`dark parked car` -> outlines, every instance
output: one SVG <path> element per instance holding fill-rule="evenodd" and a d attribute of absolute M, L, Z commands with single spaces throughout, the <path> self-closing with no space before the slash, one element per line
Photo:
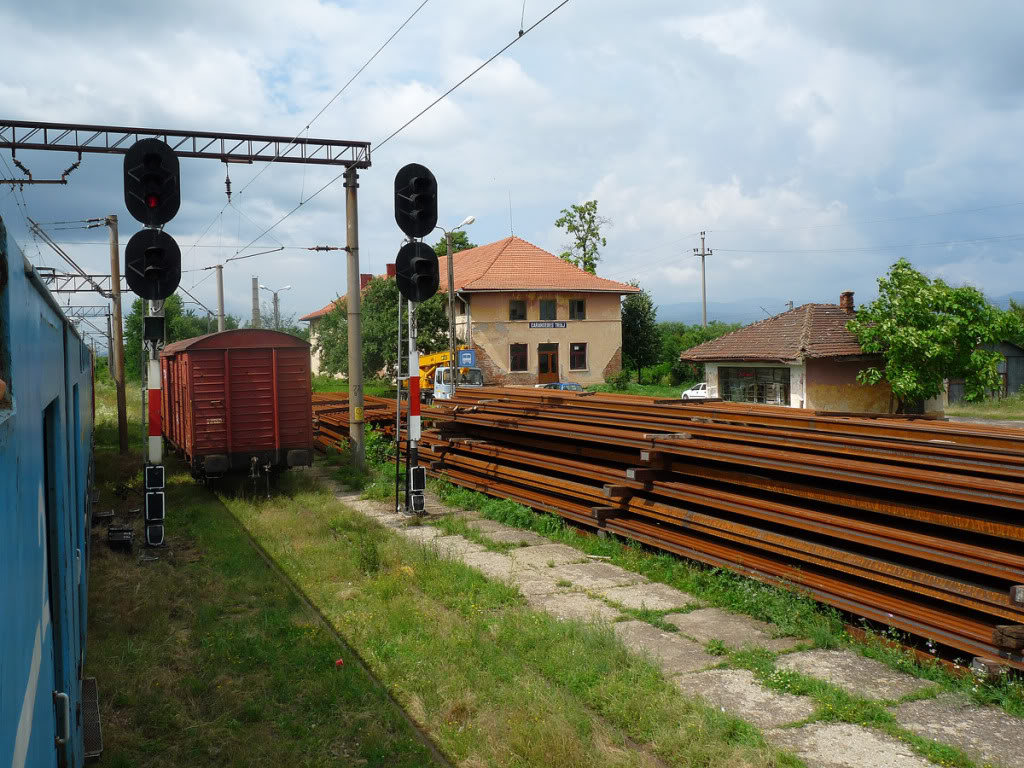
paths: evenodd
<path fill-rule="evenodd" d="M 571 382 L 555 382 L 553 383 L 535 385 L 535 388 L 550 389 L 568 391 L 576 391 L 581 392 L 586 390 L 579 383 Z"/>

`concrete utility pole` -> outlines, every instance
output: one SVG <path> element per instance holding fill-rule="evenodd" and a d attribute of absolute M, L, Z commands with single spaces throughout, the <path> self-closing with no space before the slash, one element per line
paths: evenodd
<path fill-rule="evenodd" d="M 450 231 L 441 228 L 445 235 L 447 248 L 448 305 L 449 313 L 449 334 L 450 338 L 449 349 L 450 353 L 449 364 L 451 379 L 451 397 L 455 398 L 457 385 L 456 380 L 457 364 L 454 279 L 452 240 L 452 233 L 475 222 L 475 216 L 470 215 Z"/>
<path fill-rule="evenodd" d="M 358 247 L 357 170 L 354 166 L 347 168 L 345 175 L 346 202 L 347 264 L 347 307 L 348 327 L 350 448 L 353 467 L 361 471 L 365 470 L 364 402 L 362 364 L 361 307 L 359 253 Z"/>
<path fill-rule="evenodd" d="M 125 388 L 122 313 L 120 290 L 120 259 L 118 237 L 118 224 L 116 215 L 105 216 L 105 222 L 109 230 L 111 273 L 111 296 L 113 308 L 112 335 L 112 346 L 109 351 L 108 358 L 115 383 L 117 403 L 118 421 L 119 453 L 124 454 L 128 452 L 128 432 Z"/>
<path fill-rule="evenodd" d="M 276 290 L 271 289 L 263 285 L 259 285 L 259 289 L 266 290 L 271 293 L 273 297 L 272 302 L 273 307 L 274 327 L 275 330 L 280 330 L 279 299 L 279 292 L 292 289 L 290 285 L 284 286 Z"/>
<path fill-rule="evenodd" d="M 700 231 L 701 241 L 701 247 L 699 253 L 695 247 L 693 253 L 701 255 L 701 275 L 702 297 L 702 326 L 707 328 L 706 295 L 705 264 L 705 257 L 710 255 L 714 252 L 710 250 L 705 251 L 705 231 Z"/>
<path fill-rule="evenodd" d="M 253 275 L 252 280 L 252 328 L 261 328 L 259 296 L 258 292 L 259 288 L 259 278 Z"/>
<path fill-rule="evenodd" d="M 215 267 L 216 271 L 218 304 L 217 327 L 218 333 L 225 330 L 224 298 L 223 283 L 223 264 L 217 264 Z"/>

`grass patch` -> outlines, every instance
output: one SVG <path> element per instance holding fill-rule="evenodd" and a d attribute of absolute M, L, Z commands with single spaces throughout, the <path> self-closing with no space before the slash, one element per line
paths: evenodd
<path fill-rule="evenodd" d="M 787 590 L 757 582 L 727 570 L 709 567 L 614 537 L 586 536 L 557 516 L 537 512 L 510 500 L 493 498 L 481 493 L 456 486 L 443 479 L 431 481 L 442 502 L 449 506 L 478 511 L 486 518 L 531 531 L 591 554 L 607 557 L 610 562 L 693 595 L 705 604 L 744 614 L 772 623 L 780 634 L 806 638 L 816 648 L 847 647 L 914 676 L 934 681 L 945 691 L 962 693 L 981 705 L 998 705 L 1014 716 L 1024 717 L 1024 680 L 1013 674 L 995 682 L 980 681 L 971 675 L 956 675 L 938 662 L 920 662 L 909 649 L 892 647 L 883 641 L 907 639 L 892 629 L 884 635 L 868 633 L 867 643 L 854 642 L 846 632 L 840 613 L 795 590 Z M 653 613 L 635 616 L 668 631 L 675 631 L 675 627 L 664 623 Z M 674 612 L 686 612 L 701 606 L 691 605 Z M 641 613 L 619 608 L 630 615 Z"/>
<path fill-rule="evenodd" d="M 238 523 L 213 495 L 172 464 L 168 467 L 169 548 L 155 551 L 160 560 L 141 563 L 137 556 L 112 552 L 103 541 L 101 528 L 93 533 L 89 575 L 89 651 L 85 674 L 99 678 L 106 766 L 173 766 L 326 765 L 419 766 L 434 764 L 430 753 L 388 697 L 283 580 L 257 554 Z M 97 452 L 97 476 L 101 506 L 125 512 L 139 500 L 119 501 L 109 489 L 122 482 L 126 469 L 115 448 L 100 447 Z M 335 668 L 337 658 L 344 658 L 344 667 Z"/>
<path fill-rule="evenodd" d="M 315 393 L 348 392 L 349 388 L 347 379 L 339 379 L 323 375 L 312 376 L 312 391 Z M 395 385 L 390 381 L 383 379 L 370 379 L 363 382 L 364 395 L 368 395 L 380 397 L 395 397 Z"/>
<path fill-rule="evenodd" d="M 341 504 L 307 477 L 295 474 L 284 479 L 280 495 L 258 505 L 228 497 L 223 501 L 337 627 L 455 763 L 468 765 L 567 766 L 647 766 L 661 760 L 686 765 L 767 767 L 800 764 L 767 746 L 756 729 L 719 711 L 683 697 L 650 663 L 628 653 L 609 629 L 558 620 L 528 608 L 518 591 L 457 562 L 439 557 L 432 549 L 407 541 Z M 376 543 L 376 570 L 366 569 L 362 553 L 368 539 Z M 458 520 L 445 524 L 463 534 Z"/>
<path fill-rule="evenodd" d="M 986 419 L 1024 419 L 1024 390 L 1006 397 L 986 399 L 980 402 L 963 402 L 949 405 L 945 410 L 946 415 Z"/>
<path fill-rule="evenodd" d="M 586 390 L 594 392 L 604 392 L 616 394 L 624 394 L 641 395 L 667 398 L 672 397 L 679 398 L 682 392 L 693 385 L 689 383 L 684 385 L 672 386 L 657 384 L 638 384 L 635 380 L 631 380 L 624 389 L 618 389 L 612 384 L 604 383 L 588 386 Z"/>

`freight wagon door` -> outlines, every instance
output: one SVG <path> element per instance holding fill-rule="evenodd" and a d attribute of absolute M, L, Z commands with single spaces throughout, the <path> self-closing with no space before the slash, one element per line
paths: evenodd
<path fill-rule="evenodd" d="M 280 444 L 281 450 L 298 449 L 310 449 L 312 440 L 312 409 L 310 383 L 310 358 L 308 348 L 276 348 L 277 387 Z"/>
<path fill-rule="evenodd" d="M 226 350 L 225 354 L 229 361 L 229 402 L 231 453 L 264 454 L 275 450 L 275 413 L 273 363 L 273 349 L 236 347 Z"/>
<path fill-rule="evenodd" d="M 191 407 L 191 425 L 186 425 L 186 435 L 192 435 L 191 445 L 186 450 L 190 457 L 227 453 L 231 450 L 228 440 L 226 376 L 226 353 L 221 350 L 195 350 L 186 353 L 188 357 L 187 369 L 184 373 L 192 388 Z M 179 370 L 179 379 L 183 371 Z"/>

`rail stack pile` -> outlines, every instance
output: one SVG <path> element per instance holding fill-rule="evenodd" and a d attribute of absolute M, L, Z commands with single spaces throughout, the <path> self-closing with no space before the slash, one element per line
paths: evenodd
<path fill-rule="evenodd" d="M 1024 670 L 1024 455 L 1024 431 L 987 426 L 816 414 L 812 411 L 731 403 L 686 404 L 644 397 L 490 388 L 461 391 L 456 399 L 423 410 L 436 426 L 425 432 L 420 453 L 433 475 L 445 475 L 454 483 L 521 503 L 709 564 L 730 569 L 770 583 L 796 585 L 826 604 L 976 656 L 1000 659 Z"/>
<path fill-rule="evenodd" d="M 325 452 L 330 449 L 340 450 L 347 446 L 349 438 L 349 416 L 348 393 L 344 392 L 334 393 L 315 393 L 312 397 L 314 444 L 318 450 Z M 364 420 L 367 425 L 381 430 L 390 435 L 394 433 L 395 405 L 393 400 L 372 396 L 364 396 Z"/>

